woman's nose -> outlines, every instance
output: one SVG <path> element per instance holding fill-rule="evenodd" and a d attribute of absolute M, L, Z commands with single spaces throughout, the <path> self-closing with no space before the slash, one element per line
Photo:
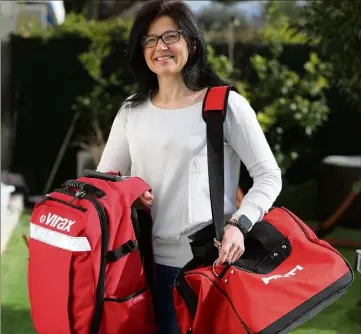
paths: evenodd
<path fill-rule="evenodd" d="M 166 45 L 162 40 L 163 39 L 159 39 L 158 43 L 157 44 L 157 50 L 164 50 L 168 49 L 167 43 Z"/>

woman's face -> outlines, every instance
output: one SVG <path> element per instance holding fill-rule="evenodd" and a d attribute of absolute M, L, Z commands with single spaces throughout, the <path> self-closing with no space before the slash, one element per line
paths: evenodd
<path fill-rule="evenodd" d="M 186 41 L 181 33 L 178 33 L 179 29 L 175 22 L 169 16 L 164 16 L 153 21 L 149 27 L 147 35 L 143 40 L 143 47 L 145 60 L 150 70 L 159 76 L 173 75 L 180 72 L 188 60 L 188 47 Z M 157 37 L 163 35 L 163 39 Z"/>

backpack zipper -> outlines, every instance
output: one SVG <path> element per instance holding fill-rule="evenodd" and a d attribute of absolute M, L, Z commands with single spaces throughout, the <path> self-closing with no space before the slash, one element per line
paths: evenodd
<path fill-rule="evenodd" d="M 72 208 L 80 211 L 84 213 L 84 212 L 88 211 L 85 208 L 71 204 L 71 202 L 64 201 L 60 199 L 53 197 L 52 198 L 50 194 L 46 194 L 41 200 L 39 203 L 40 204 L 42 204 L 49 200 L 52 201 L 54 201 L 60 203 L 64 205 L 70 206 Z"/>
<path fill-rule="evenodd" d="M 104 298 L 104 301 L 110 302 L 114 302 L 121 303 L 128 301 L 143 293 L 147 290 L 148 287 L 147 286 L 142 289 L 126 297 L 122 298 Z"/>
<path fill-rule="evenodd" d="M 104 208 L 96 198 L 91 195 L 87 194 L 83 192 L 76 191 L 69 189 L 60 188 L 54 191 L 76 197 L 69 202 L 71 202 L 76 199 L 85 199 L 91 202 L 94 206 L 98 214 L 100 223 L 101 231 L 101 255 L 100 268 L 97 287 L 96 292 L 96 302 L 95 306 L 94 313 L 91 325 L 90 334 L 98 334 L 100 327 L 102 315 L 104 300 L 105 283 L 106 261 L 106 255 L 108 250 L 109 234 L 109 225 L 107 215 Z M 73 205 L 66 202 L 64 202 L 68 205 Z"/>
<path fill-rule="evenodd" d="M 101 256 L 100 269 L 98 283 L 96 293 L 96 303 L 94 312 L 94 316 L 92 321 L 90 333 L 93 334 L 98 334 L 100 326 L 102 315 L 104 300 L 105 283 L 106 263 L 106 256 L 108 249 L 109 236 L 109 232 L 108 219 L 104 208 L 95 197 L 93 197 L 90 195 L 85 195 L 83 198 L 88 200 L 92 202 L 98 214 L 100 221 L 102 235 L 101 238 Z"/>

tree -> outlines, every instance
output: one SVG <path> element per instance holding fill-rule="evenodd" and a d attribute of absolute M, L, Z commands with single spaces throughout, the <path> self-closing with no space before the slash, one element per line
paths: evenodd
<path fill-rule="evenodd" d="M 225 36 L 222 33 L 222 27 L 228 27 L 224 24 L 225 18 L 230 22 L 230 17 L 236 18 L 237 26 L 234 32 L 234 40 L 245 43 L 249 42 L 256 43 L 269 43 L 270 39 L 269 34 L 276 33 L 280 42 L 287 43 L 303 43 L 304 39 L 299 32 L 298 35 L 295 30 L 290 27 L 290 22 L 297 22 L 300 20 L 303 3 L 300 1 L 284 1 L 270 0 L 259 3 L 258 11 L 257 15 L 252 15 L 251 19 L 245 14 L 245 10 L 240 6 L 236 5 L 250 3 L 252 1 L 238 1 L 232 0 L 228 1 L 216 0 L 212 1 L 216 6 L 206 8 L 199 16 L 200 21 L 206 29 L 212 30 L 212 34 L 208 34 L 214 41 L 223 41 Z M 209 21 L 212 29 L 206 25 Z"/>
<path fill-rule="evenodd" d="M 262 5 L 262 19 L 264 23 L 262 28 L 260 29 L 263 40 L 274 45 L 279 43 L 290 44 L 305 44 L 307 41 L 307 36 L 301 31 L 299 31 L 293 27 L 301 18 L 301 7 L 297 1 L 288 1 L 284 2 L 280 1 L 268 1 Z"/>
<path fill-rule="evenodd" d="M 332 63 L 333 69 L 332 73 L 333 81 L 348 98 L 352 102 L 361 110 L 361 59 L 360 55 L 361 47 L 361 22 L 360 18 L 361 8 L 361 1 L 322 0 L 316 1 L 309 1 L 305 7 L 302 15 L 303 19 L 298 26 L 299 30 L 305 32 L 309 38 L 309 43 L 318 46 L 329 59 Z"/>
<path fill-rule="evenodd" d="M 64 4 L 65 10 L 67 14 L 73 12 L 76 14 L 85 14 L 87 18 L 91 18 L 99 20 L 105 20 L 114 17 L 118 16 L 126 10 L 130 9 L 138 1 L 130 0 L 121 0 L 123 1 L 115 0 L 100 0 L 96 1 L 92 0 L 64 0 Z M 139 1 L 145 1 L 141 0 Z"/>
<path fill-rule="evenodd" d="M 234 5 L 241 2 L 249 2 L 249 0 L 212 0 L 215 2 L 220 3 L 224 5 Z"/>
<path fill-rule="evenodd" d="M 262 15 L 265 19 L 270 18 L 276 20 L 280 16 L 286 16 L 290 22 L 294 22 L 298 21 L 301 17 L 303 6 L 303 2 L 297 1 L 284 1 L 271 0 L 262 3 Z M 268 16 L 270 6 L 275 11 L 271 17 Z"/>
<path fill-rule="evenodd" d="M 234 9 L 230 7 L 223 7 L 219 5 L 212 5 L 203 9 L 197 16 L 198 21 L 202 28 L 207 31 L 212 30 L 220 32 L 223 29 L 227 29 L 231 18 L 239 20 L 239 28 L 243 28 L 248 27 L 249 23 L 243 13 L 239 10 Z"/>
<path fill-rule="evenodd" d="M 279 9 L 280 1 L 269 1 L 264 7 L 263 14 L 265 25 L 261 28 L 264 40 L 270 46 L 271 55 L 267 57 L 256 54 L 250 59 L 252 67 L 258 78 L 256 85 L 245 82 L 241 85 L 237 85 L 242 93 L 256 110 L 258 119 L 272 148 L 279 165 L 285 174 L 297 159 L 310 155 L 312 150 L 310 143 L 314 134 L 327 118 L 330 111 L 327 105 L 325 93 L 329 86 L 329 77 L 330 65 L 324 62 L 315 52 L 311 52 L 309 58 L 304 64 L 304 73 L 297 73 L 279 61 L 285 43 L 303 43 L 307 36 L 301 33 L 296 33 L 290 26 L 290 20 L 286 13 Z"/>

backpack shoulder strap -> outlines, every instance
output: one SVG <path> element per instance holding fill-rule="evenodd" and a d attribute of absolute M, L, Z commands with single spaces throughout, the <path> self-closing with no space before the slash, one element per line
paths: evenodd
<path fill-rule="evenodd" d="M 208 89 L 203 102 L 202 111 L 202 115 L 203 119 L 206 123 L 207 133 L 207 152 L 210 196 L 212 215 L 212 220 L 215 226 L 216 236 L 217 240 L 221 241 L 224 224 L 224 146 L 223 123 L 225 121 L 226 117 L 228 101 L 228 97 L 231 90 L 237 91 L 234 86 L 221 86 L 219 87 L 212 87 Z"/>

